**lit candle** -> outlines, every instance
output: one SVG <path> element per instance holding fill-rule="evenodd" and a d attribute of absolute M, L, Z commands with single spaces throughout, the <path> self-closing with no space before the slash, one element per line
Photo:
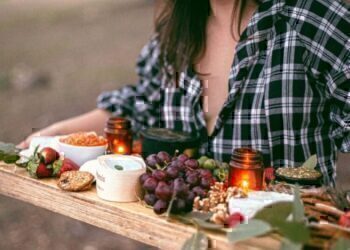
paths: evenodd
<path fill-rule="evenodd" d="M 111 117 L 108 121 L 105 130 L 106 137 L 108 141 L 108 153 L 125 154 L 131 154 L 132 152 L 132 138 L 131 123 L 127 119 L 119 117 Z"/>
<path fill-rule="evenodd" d="M 244 191 L 253 190 L 261 190 L 263 186 L 263 169 L 262 156 L 260 152 L 249 148 L 240 148 L 235 150 L 232 156 L 230 164 L 229 177 L 229 186 L 234 186 L 242 188 Z"/>
<path fill-rule="evenodd" d="M 116 152 L 120 154 L 124 154 L 125 152 L 125 147 L 121 145 L 120 144 L 117 148 Z"/>
<path fill-rule="evenodd" d="M 249 182 L 246 180 L 242 180 L 241 187 L 245 193 L 247 193 L 249 189 Z"/>

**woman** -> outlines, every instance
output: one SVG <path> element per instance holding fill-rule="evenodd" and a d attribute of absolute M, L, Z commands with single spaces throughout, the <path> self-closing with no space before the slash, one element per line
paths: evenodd
<path fill-rule="evenodd" d="M 267 0 L 262 2 L 237 0 L 170 0 L 157 21 L 156 34 L 142 50 L 137 65 L 140 80 L 136 86 L 128 86 L 116 91 L 102 93 L 98 99 L 98 109 L 78 117 L 55 124 L 35 134 L 42 135 L 64 134 L 80 130 L 91 130 L 102 131 L 105 121 L 111 114 L 130 118 L 136 131 L 150 126 L 164 127 L 192 133 L 200 133 L 202 140 L 201 151 L 221 160 L 228 161 L 233 150 L 238 147 L 251 147 L 263 151 L 265 163 L 274 167 L 298 166 L 313 154 L 317 154 L 318 166 L 323 173 L 325 184 L 334 184 L 336 151 L 350 152 L 350 21 L 349 6 L 339 0 L 315 0 L 311 1 Z M 22 145 L 29 143 L 32 134 Z"/>

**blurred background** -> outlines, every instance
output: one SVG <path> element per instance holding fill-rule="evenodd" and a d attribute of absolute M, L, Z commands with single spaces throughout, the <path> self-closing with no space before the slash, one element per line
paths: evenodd
<path fill-rule="evenodd" d="M 42 128 L 52 123 L 90 110 L 95 107 L 97 95 L 104 90 L 114 89 L 126 84 L 135 82 L 134 64 L 140 50 L 152 33 L 154 1 L 148 0 L 0 0 L 0 141 L 18 143 L 35 129 Z M 73 220 L 7 197 L 0 196 L 0 249 L 82 249 L 86 250 L 103 249 L 146 249 L 146 246 L 83 223 Z M 346 189 L 350 189 L 350 156 L 341 155 L 338 166 L 338 181 Z"/>
<path fill-rule="evenodd" d="M 127 83 L 133 83 L 137 79 L 134 70 L 135 61 L 142 46 L 146 43 L 152 32 L 153 24 L 153 1 L 145 0 L 0 0 L 0 141 L 19 142 L 35 128 L 42 128 L 56 121 L 86 112 L 95 107 L 97 95 L 103 90 L 115 89 Z M 92 250 L 97 249 L 147 249 L 147 246 L 94 227 L 4 196 L 0 196 L 0 249 L 49 249 L 53 250 L 72 249 Z"/>

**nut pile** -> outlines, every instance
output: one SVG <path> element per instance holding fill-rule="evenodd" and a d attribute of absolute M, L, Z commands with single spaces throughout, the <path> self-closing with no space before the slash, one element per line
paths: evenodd
<path fill-rule="evenodd" d="M 193 208 L 195 211 L 208 212 L 214 212 L 210 220 L 216 224 L 225 224 L 229 216 L 228 203 L 230 198 L 246 198 L 247 194 L 241 189 L 237 187 L 230 187 L 226 188 L 223 182 L 217 182 L 213 185 L 212 185 L 208 193 L 208 197 L 202 199 L 198 196 L 194 199 Z"/>

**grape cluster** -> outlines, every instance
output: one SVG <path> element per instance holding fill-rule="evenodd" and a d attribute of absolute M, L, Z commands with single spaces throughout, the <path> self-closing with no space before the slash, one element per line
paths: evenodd
<path fill-rule="evenodd" d="M 147 172 L 140 176 L 140 182 L 145 192 L 144 200 L 148 205 L 153 206 L 153 209 L 156 214 L 161 214 L 167 211 L 170 202 L 173 196 L 174 197 L 171 209 L 171 213 L 178 214 L 178 213 L 189 212 L 192 210 L 194 198 L 198 196 L 202 198 L 206 196 L 211 184 L 215 181 L 210 170 L 206 169 L 200 169 L 198 161 L 195 159 L 190 159 L 186 154 L 181 154 L 175 157 L 171 157 L 168 153 L 162 151 L 157 154 L 149 155 L 146 159 L 146 163 L 148 167 Z"/>

